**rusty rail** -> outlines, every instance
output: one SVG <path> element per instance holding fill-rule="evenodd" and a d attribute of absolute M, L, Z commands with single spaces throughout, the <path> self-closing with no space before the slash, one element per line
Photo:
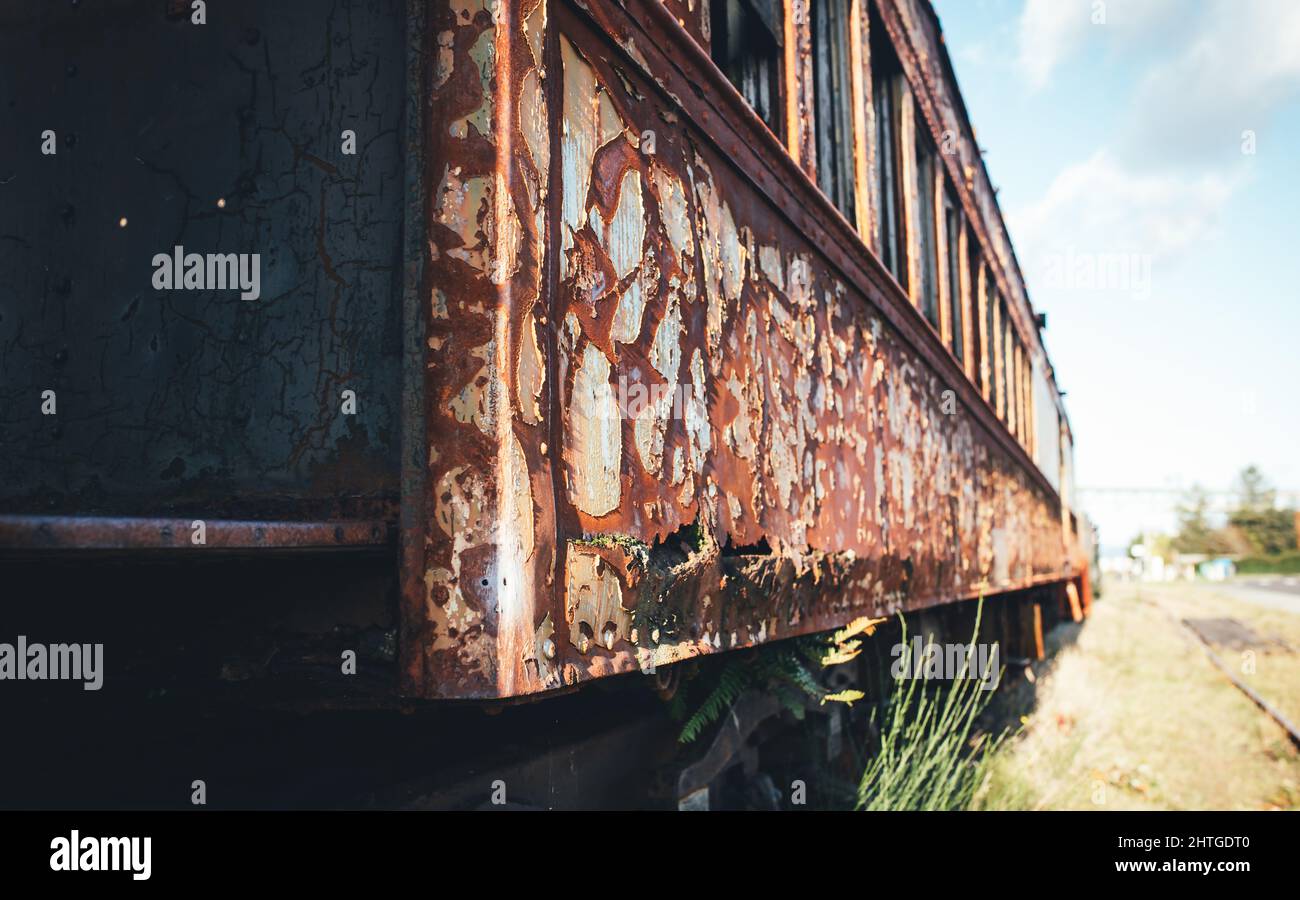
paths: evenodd
<path fill-rule="evenodd" d="M 230 551 L 286 549 L 378 548 L 391 545 L 395 538 L 394 526 L 383 520 L 348 520 L 305 522 L 286 521 L 208 520 L 193 518 L 162 518 L 0 515 L 0 548 L 7 554 L 35 551 L 75 549 L 96 551 L 113 550 Z"/>

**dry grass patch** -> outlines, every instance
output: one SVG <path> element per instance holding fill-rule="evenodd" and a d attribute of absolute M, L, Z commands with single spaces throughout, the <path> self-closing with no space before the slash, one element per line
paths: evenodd
<path fill-rule="evenodd" d="M 1021 735 L 1001 748 L 976 799 L 979 807 L 996 809 L 1300 809 L 1300 759 L 1284 732 L 1212 666 L 1198 641 L 1164 610 L 1194 616 L 1217 615 L 1210 606 L 1196 604 L 1199 597 L 1181 597 L 1177 602 L 1143 588 L 1115 584 L 1093 608 L 1093 616 L 1077 631 L 1077 641 L 1065 644 L 1035 685 L 1036 702 Z M 1288 693 L 1300 692 L 1300 680 L 1292 679 Z"/>

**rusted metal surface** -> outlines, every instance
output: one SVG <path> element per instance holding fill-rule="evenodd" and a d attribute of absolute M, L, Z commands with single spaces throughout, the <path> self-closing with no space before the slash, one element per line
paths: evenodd
<path fill-rule="evenodd" d="M 431 3 L 428 23 L 432 61 L 429 85 L 429 188 L 425 399 L 427 476 L 422 533 L 408 536 L 403 586 L 403 686 L 408 694 L 453 696 L 497 696 L 528 691 L 514 682 L 524 653 L 534 653 L 537 612 L 553 589 L 556 563 L 551 461 L 558 449 L 551 434 L 553 377 L 548 377 L 553 339 L 542 298 L 547 224 L 552 219 L 553 138 L 547 88 L 558 67 L 545 64 L 548 7 L 542 2 L 458 2 Z"/>
<path fill-rule="evenodd" d="M 16 74 L 1 89 L 11 135 L 0 171 L 0 511 L 48 515 L 322 518 L 374 516 L 398 496 L 401 229 L 404 77 L 402 0 L 340 0 L 325 7 L 309 0 L 272 4 L 229 0 L 201 26 L 190 24 L 190 3 L 175 17 L 158 0 L 117 0 L 107 3 L 16 3 L 0 9 L 0 51 Z M 260 256 L 260 297 L 248 300 L 229 290 L 154 290 L 150 259 L 179 245 L 188 253 L 246 253 Z M 46 128 L 57 135 L 57 154 L 43 155 L 39 139 Z M 356 415 L 342 414 L 342 391 L 356 391 Z M 43 391 L 57 396 L 57 415 L 43 415 Z M 355 132 L 356 154 L 343 153 L 344 131 Z"/>
<path fill-rule="evenodd" d="M 856 215 L 848 222 L 817 189 L 809 0 L 784 0 L 783 135 L 773 134 L 709 60 L 709 4 L 703 0 L 378 0 L 337 4 L 329 17 L 294 3 L 269 18 L 257 4 L 235 3 L 211 31 L 191 32 L 150 4 L 123 0 L 109 12 L 50 8 L 9 21 L 9 47 L 54 46 L 35 65 L 60 67 L 51 108 L 93 110 L 111 60 L 127 58 L 139 76 L 193 97 L 155 122 L 155 106 L 120 109 L 121 122 L 85 124 L 115 182 L 75 165 L 76 134 L 38 175 L 0 176 L 31 219 L 3 225 L 18 301 L 1 308 L 0 551 L 386 548 L 400 531 L 401 694 L 418 697 L 489 698 L 531 694 L 840 625 L 847 619 L 1079 579 L 1083 611 L 1091 600 L 1072 503 L 1071 434 L 931 10 L 916 0 L 886 0 L 878 23 L 855 1 L 849 38 Z M 894 45 L 916 102 L 903 105 L 903 140 L 953 131 L 956 151 L 939 158 L 964 215 L 957 282 L 975 298 L 960 364 L 917 310 L 917 247 L 909 247 L 907 293 L 871 251 L 878 207 L 870 58 L 873 27 Z M 179 243 L 194 251 L 262 252 L 262 298 L 253 305 L 234 294 L 152 294 L 148 266 L 122 267 Z M 1034 365 L 1034 389 L 1025 388 L 1001 313 L 985 288 L 997 289 Z M 917 174 L 903 158 L 909 241 L 923 219 Z M 993 406 L 989 383 L 1011 378 L 1016 404 Z M 47 109 L 20 105 L 14 114 L 34 130 Z M 37 415 L 46 387 L 58 392 L 58 416 Z M 360 153 L 339 153 L 343 128 L 356 128 Z M 358 415 L 341 415 L 341 389 L 357 390 Z"/>
<path fill-rule="evenodd" d="M 710 0 L 662 0 L 664 7 L 690 37 L 707 53 L 711 45 L 711 9 Z"/>
<path fill-rule="evenodd" d="M 1047 480 L 856 234 L 721 77 L 669 10 L 651 0 L 620 5 L 527 0 L 514 4 L 434 3 L 429 30 L 437 49 L 431 78 L 429 260 L 426 403 L 429 469 L 425 542 L 404 582 L 404 691 L 422 696 L 485 697 L 524 694 L 832 627 L 856 615 L 874 615 L 1065 580 L 1073 564 L 1062 526 L 1067 514 Z M 961 197 L 988 230 L 968 184 Z"/>
<path fill-rule="evenodd" d="M 203 520 L 181 519 L 0 515 L 0 553 L 45 550 L 83 549 L 92 550 L 167 550 L 186 549 L 201 552 L 224 550 L 291 549 L 326 549 L 356 547 L 383 547 L 393 542 L 393 528 L 385 519 L 310 522 Z"/>

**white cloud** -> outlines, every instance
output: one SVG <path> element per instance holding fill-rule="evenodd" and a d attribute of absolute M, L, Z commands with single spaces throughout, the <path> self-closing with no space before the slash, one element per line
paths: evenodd
<path fill-rule="evenodd" d="M 1267 125 L 1279 106 L 1300 97 L 1300 3 L 1295 0 L 1210 0 L 1195 7 L 1158 0 L 1108 0 L 1106 26 L 1089 25 L 1087 0 L 1027 0 L 1021 20 L 1022 49 L 1036 46 L 1027 75 L 1042 78 L 1090 41 L 1109 41 L 1112 54 L 1120 47 L 1135 71 L 1117 81 L 1137 85 L 1131 95 L 1115 97 L 1127 106 L 1118 130 L 1081 160 L 1066 166 L 1034 203 L 1007 216 L 1033 293 L 1041 287 L 1045 259 L 1057 264 L 1061 254 L 1137 253 L 1158 264 L 1214 238 L 1233 193 L 1250 177 L 1249 157 L 1242 154 L 1242 131 L 1255 130 L 1260 153 L 1269 152 Z"/>
<path fill-rule="evenodd" d="M 1079 49 L 1087 38 L 1087 30 L 1090 26 L 1089 2 L 1073 2 L 1058 0 L 1027 0 L 1019 24 L 1019 60 L 1033 86 L 1037 88 L 1047 85 L 1052 69 Z"/>
<path fill-rule="evenodd" d="M 1214 235 L 1222 211 L 1243 176 L 1238 169 L 1228 173 L 1142 172 L 1125 167 L 1110 151 L 1103 149 L 1084 161 L 1063 169 L 1037 203 L 1007 216 L 1033 289 L 1034 273 L 1041 270 L 1044 256 L 1069 252 L 1094 254 L 1119 252 L 1140 254 L 1159 263 Z"/>
<path fill-rule="evenodd" d="M 1150 65 L 1138 88 L 1119 150 L 1126 162 L 1139 166 L 1182 164 L 1213 164 L 1239 158 L 1242 131 L 1251 130 L 1261 137 L 1276 108 L 1300 96 L 1300 4 L 1292 0 L 1253 0 L 1249 3 L 1217 1 L 1204 7 L 1194 23 L 1194 31 L 1179 51 Z"/>
<path fill-rule="evenodd" d="M 1187 3 L 1176 0 L 1026 0 L 1019 22 L 1018 35 L 1018 60 L 1033 89 L 1040 89 L 1047 85 L 1054 70 L 1078 55 L 1090 44 L 1106 45 L 1112 52 L 1142 56 L 1179 39 L 1189 18 Z"/>

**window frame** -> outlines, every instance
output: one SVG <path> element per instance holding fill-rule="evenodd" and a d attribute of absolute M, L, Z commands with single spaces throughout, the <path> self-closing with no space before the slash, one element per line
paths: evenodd
<path fill-rule="evenodd" d="M 913 154 L 917 182 L 918 232 L 918 305 L 924 318 L 940 333 L 941 323 L 939 272 L 939 221 L 936 182 L 938 175 L 938 149 L 924 125 L 924 120 L 914 103 Z"/>
<path fill-rule="evenodd" d="M 820 0 L 810 8 L 813 87 L 813 131 L 816 183 L 835 207 L 856 227 L 856 140 L 853 109 L 853 53 L 851 49 L 851 20 L 855 6 L 853 0 Z"/>
<path fill-rule="evenodd" d="M 961 363 L 964 370 L 966 361 L 964 301 L 961 272 L 962 258 L 963 214 L 947 180 L 943 178 L 942 210 L 945 245 L 946 278 L 948 295 L 949 348 L 956 360 Z"/>
<path fill-rule="evenodd" d="M 874 127 L 872 136 L 876 158 L 875 187 L 878 199 L 876 244 L 881 261 L 906 293 L 909 287 L 909 241 L 906 212 L 906 193 L 904 187 L 902 101 L 902 83 L 905 77 L 895 51 L 886 34 L 878 12 L 871 3 L 869 18 L 869 41 Z"/>

